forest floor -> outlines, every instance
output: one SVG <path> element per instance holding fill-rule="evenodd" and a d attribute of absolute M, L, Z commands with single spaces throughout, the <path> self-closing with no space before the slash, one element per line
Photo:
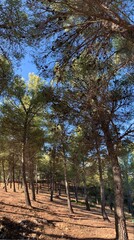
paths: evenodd
<path fill-rule="evenodd" d="M 110 222 L 103 221 L 100 210 L 99 206 L 95 207 L 91 207 L 91 211 L 86 211 L 84 205 L 79 205 L 73 202 L 74 214 L 69 214 L 68 211 L 65 197 L 61 196 L 59 199 L 56 195 L 53 202 L 49 202 L 49 192 L 42 192 L 37 195 L 37 202 L 32 201 L 32 208 L 26 207 L 24 199 L 24 194 L 22 189 L 14 193 L 13 193 L 11 189 L 6 193 L 2 187 L 0 187 L 0 239 L 14 239 L 45 240 L 83 240 L 114 240 L 115 236 L 114 224 L 114 220 L 113 213 L 112 214 L 108 208 L 107 210 L 110 218 Z M 129 240 L 134 240 L 134 224 L 130 216 L 131 215 L 127 215 L 127 225 L 129 236 Z"/>

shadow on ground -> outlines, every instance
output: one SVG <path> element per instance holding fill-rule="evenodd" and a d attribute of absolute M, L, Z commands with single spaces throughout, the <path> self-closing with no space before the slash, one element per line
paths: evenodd
<path fill-rule="evenodd" d="M 16 240 L 21 239 L 30 239 L 28 240 L 36 239 L 35 235 L 38 236 L 41 234 L 38 230 L 37 232 L 36 229 L 38 226 L 39 225 L 35 223 L 28 220 L 23 220 L 20 222 L 14 222 L 14 221 L 9 219 L 9 218 L 4 217 L 4 218 L 0 220 L 0 239 L 12 239 Z"/>
<path fill-rule="evenodd" d="M 42 234 L 42 226 L 44 229 L 44 225 L 46 224 L 50 226 L 55 224 L 49 220 L 50 221 L 44 220 L 47 222 L 42 222 L 42 224 L 39 224 L 41 223 L 37 221 L 37 223 L 29 220 L 23 220 L 20 222 L 16 222 L 8 218 L 4 217 L 0 220 L 0 239 L 4 239 L 8 240 L 12 239 L 17 240 L 22 239 L 33 240 L 37 240 L 41 235 L 41 239 L 46 240 L 61 240 L 59 239 L 66 240 L 116 240 L 113 238 L 114 239 L 96 238 L 78 238 L 72 237 L 68 235 L 64 235 L 48 234 Z"/>
<path fill-rule="evenodd" d="M 77 238 L 71 237 L 67 235 L 62 236 L 51 234 L 46 234 L 46 238 L 43 238 L 47 240 L 47 239 L 50 240 L 50 239 L 55 240 L 61 240 L 59 239 L 66 240 L 115 240 L 115 238 L 110 239 L 112 238 L 108 239 L 109 238 Z"/>

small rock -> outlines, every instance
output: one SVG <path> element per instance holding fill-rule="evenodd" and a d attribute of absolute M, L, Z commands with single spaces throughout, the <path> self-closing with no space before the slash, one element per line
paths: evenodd
<path fill-rule="evenodd" d="M 45 219 L 36 219 L 34 220 L 38 223 L 44 224 L 48 224 L 48 221 Z"/>

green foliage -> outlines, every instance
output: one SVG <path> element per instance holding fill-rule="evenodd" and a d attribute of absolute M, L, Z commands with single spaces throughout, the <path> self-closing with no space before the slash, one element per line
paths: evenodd
<path fill-rule="evenodd" d="M 13 72 L 11 63 L 10 62 L 7 58 L 2 55 L 0 55 L 0 94 L 5 90 L 7 90 L 7 88 L 12 79 Z"/>
<path fill-rule="evenodd" d="M 8 96 L 5 97 L 3 105 L 1 105 L 1 131 L 3 135 L 6 140 L 7 147 L 9 150 L 9 155 L 6 159 L 11 163 L 11 153 L 19 156 L 19 165 L 21 158 L 22 150 L 22 146 L 25 140 L 25 152 L 27 159 L 27 171 L 30 171 L 31 167 L 34 171 L 35 165 L 35 161 L 40 160 L 41 150 L 44 144 L 44 132 L 42 123 L 43 123 L 44 110 L 46 102 L 45 102 L 42 91 L 43 91 L 42 87 L 43 85 L 42 80 L 36 76 L 30 74 L 30 80 L 26 83 L 23 78 L 15 77 L 15 78 L 11 88 L 8 93 Z M 33 84 L 35 80 L 35 85 Z M 17 159 L 15 157 L 15 162 Z"/>
<path fill-rule="evenodd" d="M 28 24 L 30 24 L 30 22 L 28 22 L 28 15 L 26 9 L 26 5 L 25 7 L 23 1 L 19 0 L 5 0 L 1 2 L 0 6 L 0 10 L 1 24 L 0 23 L 1 30 L 1 34 L 0 38 L 1 48 L 2 53 L 5 53 L 5 55 L 11 58 L 14 57 L 20 60 L 20 56 L 21 58 L 23 54 L 22 52 L 23 46 L 26 42 L 26 38 L 28 33 Z"/>
<path fill-rule="evenodd" d="M 85 51 L 92 55 L 97 59 L 101 59 L 104 65 L 103 68 L 105 68 L 106 62 L 113 61 L 116 66 L 116 70 L 124 67 L 125 62 L 127 66 L 134 63 L 132 55 L 133 49 L 133 20 L 131 12 L 134 6 L 131 0 L 127 2 L 117 0 L 110 2 L 109 0 L 104 2 L 96 1 L 88 1 L 80 0 L 76 1 L 72 0 L 62 1 L 54 1 L 33 1 L 35 2 L 29 1 L 29 7 L 35 17 L 35 26 L 31 30 L 33 34 L 33 41 L 40 50 L 38 55 L 36 51 L 38 66 L 45 70 L 45 63 L 43 64 L 44 60 L 47 56 L 46 49 L 51 53 L 53 58 L 57 60 L 64 67 L 68 64 L 72 64 L 73 60 L 81 55 Z M 124 47 L 125 46 L 127 54 L 124 54 L 121 46 L 123 42 Z M 113 46 L 118 45 L 117 42 L 120 42 L 120 50 Z M 41 11 L 42 7 L 46 11 L 45 14 Z M 121 64 L 119 64 L 118 56 L 120 58 Z M 111 74 L 114 75 L 115 71 Z M 44 36 L 46 37 L 44 42 Z M 116 42 L 116 44 L 112 43 Z"/>
<path fill-rule="evenodd" d="M 116 52 L 114 58 L 114 60 L 116 64 L 120 64 L 127 59 L 131 57 L 131 59 L 134 53 L 134 44 L 132 40 L 122 38 L 118 36 L 118 37 L 113 38 L 113 47 L 115 48 Z"/>

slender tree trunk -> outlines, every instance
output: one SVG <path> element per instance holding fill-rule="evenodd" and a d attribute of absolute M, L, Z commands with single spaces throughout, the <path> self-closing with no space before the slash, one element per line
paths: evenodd
<path fill-rule="evenodd" d="M 50 201 L 53 201 L 54 189 L 54 161 L 55 157 L 54 148 L 52 151 L 52 157 L 51 155 L 52 159 L 50 161 Z"/>
<path fill-rule="evenodd" d="M 102 215 L 104 220 L 110 221 L 106 212 L 105 205 L 106 207 L 105 197 L 105 193 L 104 182 L 102 174 L 102 170 L 101 161 L 100 163 L 101 159 L 98 159 L 99 167 L 100 182 L 100 189 L 101 203 L 101 207 Z"/>
<path fill-rule="evenodd" d="M 77 153 L 75 157 L 76 157 L 74 160 L 73 165 L 75 176 L 74 182 L 74 186 L 75 200 L 77 204 L 79 200 L 78 197 L 78 185 L 79 177 L 78 166 L 76 158 L 77 160 Z"/>
<path fill-rule="evenodd" d="M 61 196 L 61 184 L 59 182 L 58 187 L 58 195 Z"/>
<path fill-rule="evenodd" d="M 77 204 L 78 202 L 78 189 L 77 182 L 75 180 L 74 188 L 75 196 L 75 200 Z"/>
<path fill-rule="evenodd" d="M 112 141 L 111 134 L 109 127 L 109 124 L 105 121 L 104 121 L 100 124 L 102 124 L 102 128 L 104 133 L 109 156 L 112 162 L 112 167 L 114 186 L 115 204 L 115 225 L 116 235 L 116 239 L 121 240 L 128 240 L 128 235 L 126 225 L 126 223 L 124 211 L 124 203 L 123 188 L 121 174 L 121 170 L 118 162 L 118 158 L 115 150 L 114 149 L 114 145 Z"/>
<path fill-rule="evenodd" d="M 40 193 L 39 192 L 38 181 L 38 168 L 36 163 L 36 177 L 35 175 L 36 183 L 36 194 Z"/>
<path fill-rule="evenodd" d="M 17 178 L 18 184 L 18 191 L 20 188 L 22 183 L 21 174 L 21 170 L 20 168 L 18 172 L 19 174 Z"/>
<path fill-rule="evenodd" d="M 63 148 L 64 163 L 64 172 L 65 186 L 67 197 L 68 208 L 70 213 L 73 213 L 73 208 L 72 207 L 70 194 L 68 181 L 67 176 L 67 166 L 65 152 Z"/>
<path fill-rule="evenodd" d="M 68 181 L 67 180 L 66 175 L 64 176 L 65 178 L 65 185 L 67 197 L 67 201 L 70 214 L 71 213 L 73 213 L 73 208 L 72 207 L 70 194 Z"/>
<path fill-rule="evenodd" d="M 15 179 L 15 170 L 13 165 L 13 167 L 12 179 L 13 181 L 13 192 L 16 192 Z"/>
<path fill-rule="evenodd" d="M 5 192 L 7 192 L 7 185 L 6 180 L 5 171 L 4 160 L 2 160 L 2 164 L 3 178 L 4 184 Z"/>
<path fill-rule="evenodd" d="M 36 201 L 35 188 L 34 184 L 34 180 L 32 178 L 31 182 L 31 186 L 32 200 L 35 201 Z"/>
<path fill-rule="evenodd" d="M 54 189 L 54 177 L 52 172 L 51 174 L 51 178 L 50 182 L 51 180 L 50 185 L 50 201 L 53 201 L 53 197 Z"/>
<path fill-rule="evenodd" d="M 28 128 L 27 130 L 28 124 L 28 113 L 25 109 L 26 117 L 25 115 L 24 131 L 23 135 L 22 150 L 22 179 L 24 191 L 25 197 L 25 202 L 27 206 L 31 206 L 31 203 L 29 194 L 27 182 L 26 177 L 26 155 L 27 139 L 27 134 Z"/>
<path fill-rule="evenodd" d="M 102 216 L 104 220 L 110 221 L 106 212 L 105 205 L 106 205 L 105 198 L 105 193 L 104 182 L 102 170 L 102 163 L 98 147 L 97 139 L 96 141 L 96 147 L 98 162 L 98 166 L 100 181 L 100 188 L 101 204 L 101 208 Z"/>
<path fill-rule="evenodd" d="M 34 168 L 32 164 L 33 164 L 32 162 L 30 169 L 30 180 L 29 185 L 31 188 L 31 196 L 33 201 L 36 201 L 35 189 L 34 182 L 34 174 L 33 176 L 34 172 Z"/>
<path fill-rule="evenodd" d="M 21 179 L 21 188 L 23 188 L 23 179 Z"/>
<path fill-rule="evenodd" d="M 54 188 L 54 177 L 53 168 L 53 164 L 54 163 L 50 162 L 51 175 L 50 182 L 50 201 L 53 202 Z M 53 161 L 53 160 L 52 159 L 52 161 Z"/>
<path fill-rule="evenodd" d="M 87 182 L 83 181 L 84 183 L 84 196 L 85 200 L 86 210 L 90 211 L 91 210 L 90 207 L 88 195 L 86 183 Z"/>
<path fill-rule="evenodd" d="M 85 165 L 85 164 L 83 159 L 83 177 L 84 191 L 84 196 L 86 208 L 86 210 L 90 211 L 91 210 L 90 207 L 88 195 L 87 189 L 86 178 Z"/>
<path fill-rule="evenodd" d="M 22 179 L 24 190 L 25 198 L 25 202 L 27 206 L 31 206 L 30 196 L 29 195 L 27 182 L 26 177 L 25 162 L 25 143 L 23 143 L 22 152 Z"/>
<path fill-rule="evenodd" d="M 12 179 L 10 177 L 10 184 L 9 185 L 11 190 L 12 186 Z"/>
<path fill-rule="evenodd" d="M 13 154 L 13 159 L 12 172 L 12 178 L 13 188 L 13 192 L 16 192 L 15 179 L 15 167 L 14 156 Z"/>
<path fill-rule="evenodd" d="M 29 155 L 28 153 L 29 159 L 29 188 L 31 188 L 31 196 L 33 201 L 36 201 L 35 189 L 34 180 L 34 159 L 35 158 L 31 157 L 30 152 L 30 146 L 29 148 Z"/>

